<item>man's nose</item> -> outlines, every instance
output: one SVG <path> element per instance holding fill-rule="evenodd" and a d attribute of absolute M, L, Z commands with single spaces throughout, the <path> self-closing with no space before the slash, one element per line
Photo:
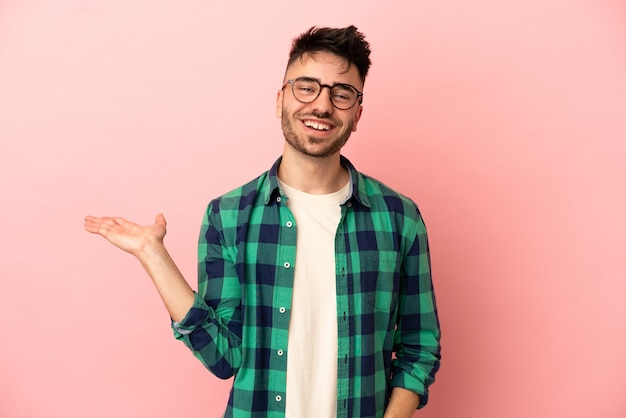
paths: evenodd
<path fill-rule="evenodd" d="M 332 104 L 331 95 L 331 86 L 322 86 L 319 96 L 315 99 L 312 103 L 313 108 L 317 110 L 321 113 L 332 113 L 334 109 L 334 105 Z"/>

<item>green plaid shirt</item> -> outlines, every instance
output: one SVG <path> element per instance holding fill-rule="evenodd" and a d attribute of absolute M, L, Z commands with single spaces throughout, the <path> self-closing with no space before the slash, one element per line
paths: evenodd
<path fill-rule="evenodd" d="M 335 241 L 338 347 L 337 417 L 382 417 L 392 388 L 397 386 L 412 390 L 421 396 L 421 408 L 428 401 L 428 386 L 433 382 L 440 361 L 439 326 L 432 284 L 426 229 L 417 207 L 412 201 L 373 179 L 356 171 L 351 163 L 342 156 L 342 164 L 351 172 L 352 196 L 343 204 Z M 194 305 L 180 323 L 172 323 L 176 338 L 182 340 L 208 369 L 220 378 L 235 377 L 224 417 L 285 417 L 287 347 L 296 254 L 296 222 L 278 185 L 277 174 L 280 158 L 270 170 L 249 183 L 211 202 L 204 217 L 199 242 L 199 284 Z"/>

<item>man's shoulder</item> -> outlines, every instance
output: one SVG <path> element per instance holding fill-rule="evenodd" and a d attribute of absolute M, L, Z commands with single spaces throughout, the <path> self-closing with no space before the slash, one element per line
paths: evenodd
<path fill-rule="evenodd" d="M 255 204 L 261 194 L 262 198 L 266 191 L 268 194 L 270 186 L 268 177 L 269 171 L 265 171 L 257 177 L 242 185 L 220 196 L 215 198 L 210 202 L 210 206 L 215 210 L 219 211 L 224 210 L 242 210 Z"/>
<path fill-rule="evenodd" d="M 389 186 L 386 183 L 364 173 L 358 172 L 359 179 L 358 192 L 366 197 L 370 204 L 373 210 L 386 210 L 394 212 L 401 212 L 403 213 L 412 212 L 419 214 L 418 207 L 414 200 Z"/>
<path fill-rule="evenodd" d="M 369 206 L 367 213 L 371 215 L 380 228 L 392 228 L 387 231 L 398 231 L 406 240 L 406 248 L 410 247 L 413 240 L 418 236 L 426 232 L 424 220 L 420 211 L 413 199 L 397 191 L 383 182 L 363 173 L 359 173 L 359 193 L 361 197 Z"/>

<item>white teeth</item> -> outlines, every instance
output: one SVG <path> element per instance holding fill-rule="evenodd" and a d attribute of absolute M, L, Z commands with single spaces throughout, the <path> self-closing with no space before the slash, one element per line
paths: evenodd
<path fill-rule="evenodd" d="M 330 129 L 330 125 L 325 124 L 312 121 L 304 121 L 305 126 L 310 127 L 317 130 L 322 130 L 327 131 Z"/>

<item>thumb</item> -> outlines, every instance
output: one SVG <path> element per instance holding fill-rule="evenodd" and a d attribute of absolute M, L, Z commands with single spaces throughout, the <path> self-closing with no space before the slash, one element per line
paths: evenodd
<path fill-rule="evenodd" d="M 166 221 L 164 215 L 161 213 L 160 213 L 156 215 L 155 220 L 155 224 L 160 225 L 166 226 Z"/>

